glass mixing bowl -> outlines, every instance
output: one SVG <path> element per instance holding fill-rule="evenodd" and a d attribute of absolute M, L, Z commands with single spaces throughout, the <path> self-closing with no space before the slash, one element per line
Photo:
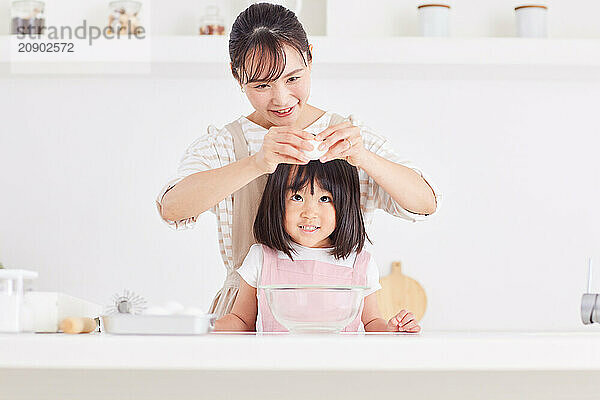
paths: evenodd
<path fill-rule="evenodd" d="M 269 285 L 263 287 L 268 304 L 275 319 L 291 333 L 338 333 L 353 321 L 357 316 L 360 310 L 364 292 L 368 288 L 363 286 L 335 286 L 313 285 Z"/>

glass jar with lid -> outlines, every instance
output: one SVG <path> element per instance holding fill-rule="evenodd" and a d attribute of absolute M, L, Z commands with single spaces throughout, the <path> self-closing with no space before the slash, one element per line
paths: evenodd
<path fill-rule="evenodd" d="M 21 1 L 13 1 L 11 5 L 11 34 L 22 34 L 26 35 L 33 34 L 39 35 L 42 34 L 45 28 L 45 3 L 41 1 L 19 0 Z"/>
<path fill-rule="evenodd" d="M 219 13 L 219 7 L 216 5 L 208 5 L 205 10 L 204 14 L 200 20 L 200 24 L 199 35 L 225 35 L 225 26 L 223 17 Z"/>
<path fill-rule="evenodd" d="M 142 30 L 141 21 L 139 15 L 142 3 L 138 1 L 124 0 L 117 1 L 111 1 L 109 4 L 109 12 L 107 33 L 111 35 L 114 34 L 137 34 Z"/>

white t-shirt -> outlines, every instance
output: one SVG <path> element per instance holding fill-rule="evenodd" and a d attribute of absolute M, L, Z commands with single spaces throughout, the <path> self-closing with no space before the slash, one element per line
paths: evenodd
<path fill-rule="evenodd" d="M 330 249 L 324 248 L 309 248 L 292 242 L 292 247 L 298 252 L 292 256 L 294 260 L 315 260 L 346 267 L 353 268 L 354 262 L 357 254 L 355 252 L 345 259 L 337 259 L 332 255 L 328 253 Z M 262 245 L 254 243 L 251 247 L 243 263 L 237 271 L 247 284 L 255 288 L 258 286 L 258 279 L 261 273 L 263 262 L 263 254 Z M 382 288 L 379 282 L 379 270 L 372 254 L 371 255 L 367 269 L 367 281 L 366 286 L 370 288 L 365 291 L 364 298 Z M 258 309 L 256 325 L 256 330 L 260 332 L 262 327 L 260 304 L 258 304 Z M 281 251 L 277 251 L 277 258 L 290 260 L 287 255 Z"/>

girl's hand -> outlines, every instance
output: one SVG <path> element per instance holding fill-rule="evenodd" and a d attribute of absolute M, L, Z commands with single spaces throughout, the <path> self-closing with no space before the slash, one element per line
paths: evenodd
<path fill-rule="evenodd" d="M 261 149 L 253 156 L 260 170 L 266 173 L 273 173 L 280 163 L 295 164 L 306 164 L 311 160 L 304 154 L 302 150 L 312 151 L 313 147 L 311 144 L 306 142 L 306 140 L 313 140 L 315 135 L 290 126 L 273 126 L 268 131 L 264 138 Z"/>
<path fill-rule="evenodd" d="M 390 319 L 387 325 L 387 331 L 398 332 L 408 332 L 415 333 L 420 332 L 421 328 L 415 318 L 413 313 L 409 312 L 405 310 L 401 310 L 398 314 Z"/>
<path fill-rule="evenodd" d="M 367 155 L 367 150 L 365 149 L 359 127 L 353 125 L 348 120 L 342 123 L 328 127 L 323 131 L 316 135 L 315 140 L 319 141 L 324 140 L 318 148 L 321 149 L 329 148 L 328 152 L 320 158 L 321 163 L 335 159 L 344 159 L 353 166 L 359 167 Z"/>

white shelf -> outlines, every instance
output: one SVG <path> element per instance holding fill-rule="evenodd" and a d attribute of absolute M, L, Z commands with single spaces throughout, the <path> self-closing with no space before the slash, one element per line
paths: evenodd
<path fill-rule="evenodd" d="M 533 39 L 511 38 L 447 38 L 389 37 L 362 39 L 353 39 L 317 36 L 308 38 L 313 45 L 314 61 L 313 71 L 316 77 L 340 76 L 357 78 L 378 76 L 404 79 L 436 77 L 445 78 L 524 78 L 595 79 L 600 77 L 600 40 L 590 39 Z M 155 36 L 148 38 L 145 44 L 147 55 L 144 59 L 147 68 L 145 72 L 155 75 L 229 77 L 228 37 L 174 36 Z M 114 55 L 114 48 L 127 45 L 116 41 L 97 40 L 93 48 L 83 49 L 89 56 L 85 62 L 69 60 L 59 56 L 46 63 L 44 55 L 38 55 L 37 61 L 22 63 L 23 72 L 38 74 L 84 74 L 91 71 L 95 74 L 122 74 L 131 66 L 136 65 L 141 68 L 130 72 L 143 74 L 144 68 L 133 59 L 110 62 Z M 10 36 L 0 36 L 0 67 L 8 74 L 15 67 L 14 58 L 9 57 Z"/>
<path fill-rule="evenodd" d="M 600 40 L 586 39 L 575 40 L 567 39 L 479 38 L 468 39 L 444 38 L 403 37 L 368 39 L 347 39 L 320 36 L 308 38 L 313 46 L 316 59 L 319 63 L 334 64 L 389 64 L 412 65 L 547 65 L 600 66 Z M 160 62 L 229 63 L 228 38 L 202 37 L 164 37 L 152 38 L 153 61 Z"/>

